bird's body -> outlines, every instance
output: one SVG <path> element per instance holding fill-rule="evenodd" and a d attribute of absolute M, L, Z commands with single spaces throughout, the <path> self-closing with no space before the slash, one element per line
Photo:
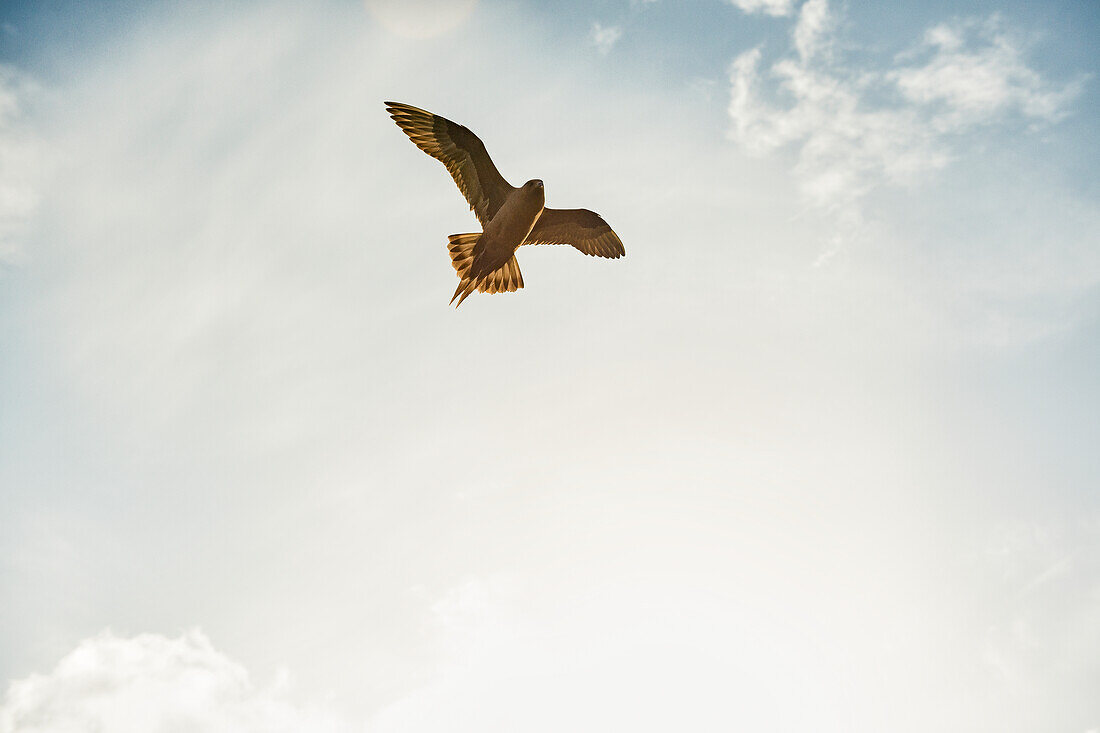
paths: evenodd
<path fill-rule="evenodd" d="M 483 232 L 450 235 L 448 249 L 460 281 L 451 302 L 458 298 L 458 306 L 474 290 L 491 293 L 510 292 L 523 287 L 522 277 L 514 253 L 523 244 L 569 244 L 589 255 L 616 258 L 626 254 L 621 241 L 599 215 L 584 209 L 563 210 L 544 208 L 544 183 L 536 178 L 516 189 L 500 175 L 480 140 L 465 127 L 423 110 L 402 103 L 386 102 L 387 109 L 395 121 L 418 147 L 444 163 L 483 226 Z"/>
<path fill-rule="evenodd" d="M 512 191 L 491 221 L 486 225 L 481 237 L 483 266 L 478 268 L 479 262 L 475 259 L 475 274 L 486 274 L 506 263 L 524 241 L 536 224 L 544 208 L 544 189 L 542 181 L 530 181 L 522 187 Z"/>

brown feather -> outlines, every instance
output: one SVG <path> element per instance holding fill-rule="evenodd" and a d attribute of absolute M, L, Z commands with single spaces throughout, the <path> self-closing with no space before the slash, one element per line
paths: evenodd
<path fill-rule="evenodd" d="M 523 244 L 568 244 L 588 255 L 615 259 L 625 255 L 625 249 L 620 239 L 605 221 L 597 213 L 584 209 L 574 209 L 564 210 L 544 208 L 542 214 L 525 240 Z"/>
<path fill-rule="evenodd" d="M 398 125 L 421 150 L 443 163 L 482 225 L 488 225 L 513 188 L 497 170 L 480 139 L 467 128 L 447 119 L 410 105 L 394 102 L 386 102 L 387 110 Z"/>

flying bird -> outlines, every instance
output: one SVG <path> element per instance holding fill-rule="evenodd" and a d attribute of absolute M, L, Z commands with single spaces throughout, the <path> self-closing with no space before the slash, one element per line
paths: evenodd
<path fill-rule="evenodd" d="M 568 244 L 588 255 L 616 259 L 626 254 L 620 239 L 599 214 L 586 209 L 554 209 L 544 207 L 544 186 L 540 179 L 532 179 L 519 188 L 511 186 L 498 171 L 480 139 L 467 128 L 440 116 L 403 103 L 386 102 L 386 109 L 397 124 L 419 148 L 445 165 L 481 224 L 483 231 L 450 235 L 448 247 L 453 265 L 460 281 L 451 301 L 457 307 L 474 291 L 489 293 L 512 292 L 524 286 L 515 253 L 519 246 L 529 244 Z"/>

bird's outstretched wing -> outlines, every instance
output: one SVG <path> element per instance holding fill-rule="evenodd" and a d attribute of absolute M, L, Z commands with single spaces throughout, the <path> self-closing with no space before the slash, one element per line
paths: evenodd
<path fill-rule="evenodd" d="M 442 117 L 406 104 L 395 102 L 385 102 L 387 111 L 400 127 L 419 148 L 445 165 L 483 227 L 489 223 L 513 188 L 501 175 L 493 163 L 480 139 L 467 128 Z"/>
<path fill-rule="evenodd" d="M 618 258 L 625 255 L 625 249 L 620 239 L 601 216 L 589 210 L 583 209 L 571 209 L 565 210 L 544 208 L 534 227 L 525 240 L 523 244 L 569 244 L 587 255 L 609 258 Z"/>

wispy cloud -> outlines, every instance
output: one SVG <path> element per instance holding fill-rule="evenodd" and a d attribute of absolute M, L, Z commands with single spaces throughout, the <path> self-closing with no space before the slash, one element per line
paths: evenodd
<path fill-rule="evenodd" d="M 825 35 L 832 29 L 832 18 L 829 13 L 827 0 L 808 0 L 801 8 L 792 36 L 794 44 L 800 58 L 805 61 L 818 54 L 830 39 Z"/>
<path fill-rule="evenodd" d="M 38 91 L 36 85 L 24 75 L 10 67 L 0 65 L 0 264 L 18 255 L 19 248 L 17 242 L 20 232 L 34 211 L 38 200 L 37 187 L 42 165 L 40 144 L 26 124 L 25 107 L 29 97 Z"/>
<path fill-rule="evenodd" d="M 622 35 L 622 31 L 620 27 L 616 26 L 604 26 L 598 22 L 593 22 L 590 34 L 591 41 L 594 43 L 600 53 L 605 55 L 609 53 L 614 46 L 620 39 Z"/>
<path fill-rule="evenodd" d="M 984 546 L 973 557 L 986 582 L 996 588 L 1003 605 L 981 609 L 988 623 L 981 642 L 983 663 L 1004 682 L 1034 689 L 1068 679 L 1086 677 L 1095 666 L 1100 650 L 1100 636 L 1087 630 L 1100 609 L 1100 525 L 1093 517 L 1053 522 L 1028 520 L 1003 521 L 989 528 L 977 541 Z"/>
<path fill-rule="evenodd" d="M 1028 66 L 1024 58 L 1025 44 L 1010 32 L 999 17 L 994 16 L 984 21 L 972 20 L 938 25 L 928 30 L 921 44 L 905 57 L 925 55 L 925 63 L 898 67 L 886 76 L 908 102 L 928 108 L 933 128 L 941 132 L 953 132 L 995 120 L 1006 113 L 1016 113 L 1025 118 L 1036 121 L 1056 122 L 1068 114 L 1068 105 L 1081 91 L 1084 81 L 1083 76 L 1059 87 L 1050 83 Z"/>
<path fill-rule="evenodd" d="M 731 3 L 743 11 L 749 13 L 754 13 L 759 12 L 774 16 L 786 16 L 791 14 L 793 7 L 793 0 L 730 0 Z"/>
<path fill-rule="evenodd" d="M 730 67 L 731 98 L 729 106 L 731 137 L 752 154 L 763 155 L 788 146 L 797 150 L 795 171 L 801 190 L 811 204 L 833 210 L 843 226 L 856 226 L 861 216 L 859 202 L 871 190 L 882 184 L 906 184 L 951 163 L 956 138 L 976 128 L 1014 118 L 1034 124 L 1056 122 L 1067 114 L 1068 105 L 1081 90 L 1082 78 L 1060 85 L 1044 79 L 1026 63 L 1024 42 L 1007 30 L 1000 18 L 955 21 L 931 27 L 917 46 L 898 56 L 889 68 L 850 68 L 833 57 L 835 17 L 824 0 L 809 0 L 801 7 L 791 33 L 793 52 L 763 69 L 761 47 L 739 54 Z M 772 95 L 788 102 L 785 106 L 768 100 Z"/>
<path fill-rule="evenodd" d="M 81 730 L 102 730 L 117 733 L 144 733 L 148 731 L 185 730 L 200 733 L 231 731 L 238 733 L 274 733 L 279 732 L 336 733 L 347 729 L 335 715 L 319 706 L 301 705 L 291 701 L 285 673 L 267 687 L 256 687 L 243 667 L 216 650 L 201 632 L 191 631 L 175 639 L 155 634 L 122 637 L 106 632 L 83 641 L 47 674 L 37 674 L 11 683 L 0 707 L 0 733 L 31 731 L 46 733 Z"/>

